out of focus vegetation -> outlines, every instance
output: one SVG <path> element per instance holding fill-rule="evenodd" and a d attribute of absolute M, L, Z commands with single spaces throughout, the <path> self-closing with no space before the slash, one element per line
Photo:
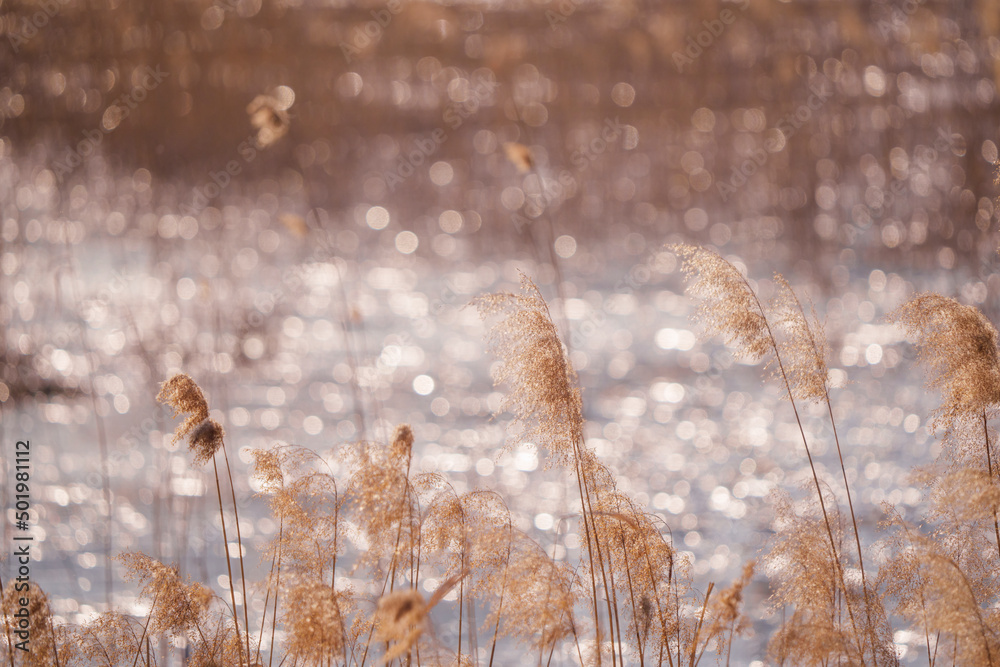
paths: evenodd
<path fill-rule="evenodd" d="M 536 661 L 691 665 L 714 651 L 733 664 L 923 664 L 1000 664 L 997 621 L 996 321 L 1000 321 L 996 187 L 1000 69 L 1000 11 L 994 2 L 408 2 L 51 0 L 0 3 L 0 424 L 5 442 L 28 434 L 36 443 L 36 557 L 38 661 L 77 627 L 75 645 L 100 664 L 175 662 L 255 664 L 258 641 L 301 662 L 359 663 L 386 658 L 507 664 L 527 650 Z M 764 385 L 746 359 L 695 335 L 680 278 L 703 271 L 701 320 L 745 352 L 795 361 L 784 381 Z M 166 408 L 153 402 L 161 381 L 183 372 L 201 382 L 188 434 L 214 470 L 192 470 Z M 472 298 L 490 314 L 511 317 L 492 340 L 509 394 L 493 387 Z M 302 600 L 322 622 L 303 624 L 287 601 Z M 516 597 L 507 582 L 547 569 Z M 488 417 L 510 407 L 523 432 Z M 930 362 L 931 391 L 922 386 L 917 359 Z M 5 509 L 12 492 L 7 468 L 0 489 Z M 387 499 L 380 484 L 404 489 Z"/>

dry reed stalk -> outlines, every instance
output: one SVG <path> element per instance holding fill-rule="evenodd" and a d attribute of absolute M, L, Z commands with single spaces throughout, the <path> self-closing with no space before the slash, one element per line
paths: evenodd
<path fill-rule="evenodd" d="M 244 621 L 247 659 L 249 663 L 251 653 L 250 644 L 250 627 L 248 614 L 250 602 L 247 593 L 242 540 L 238 505 L 236 499 L 233 477 L 224 440 L 219 434 L 222 441 L 221 449 L 226 467 L 234 511 L 235 523 L 240 569 L 244 616 Z M 216 462 L 213 458 L 213 467 Z"/>
<path fill-rule="evenodd" d="M 777 326 L 787 334 L 782 346 L 785 351 L 792 383 L 788 390 L 790 399 L 794 396 L 804 400 L 821 401 L 825 404 L 832 428 L 851 518 L 865 602 L 867 629 L 871 641 L 874 659 L 876 642 L 871 614 L 872 602 L 869 594 L 859 529 L 841 446 L 832 407 L 827 379 L 829 374 L 826 362 L 828 351 L 823 327 L 814 316 L 811 321 L 787 280 L 781 274 L 775 274 L 775 281 L 778 286 L 778 294 L 775 300 Z"/>
<path fill-rule="evenodd" d="M 388 552 L 390 560 L 383 582 L 380 597 L 394 590 L 396 575 L 402 557 L 408 553 L 408 566 L 411 570 L 411 581 L 417 581 L 418 557 L 415 547 L 419 543 L 420 533 L 418 501 L 410 478 L 412 455 L 413 433 L 408 425 L 403 424 L 396 427 L 390 447 L 385 447 L 368 443 L 358 443 L 347 450 L 345 457 L 352 470 L 348 491 L 361 530 L 368 541 L 368 549 L 359 564 L 369 564 L 374 568 Z M 361 664 L 366 662 L 375 625 L 370 624 Z"/>
<path fill-rule="evenodd" d="M 285 611 L 286 627 L 293 628 L 293 636 L 299 638 L 293 647 L 297 657 L 316 664 L 320 654 L 315 646 L 318 638 L 326 637 L 322 643 L 327 653 L 342 653 L 346 665 L 349 661 L 347 650 L 349 641 L 344 620 L 352 602 L 349 592 L 335 591 L 340 526 L 341 500 L 336 481 L 332 474 L 317 470 L 317 464 L 329 467 L 325 460 L 313 451 L 297 446 L 279 445 L 266 450 L 254 450 L 254 478 L 260 482 L 262 494 L 268 494 L 272 512 L 279 521 L 279 534 L 271 544 L 272 572 L 268 579 L 268 597 L 273 587 L 275 599 L 272 621 L 272 637 L 276 636 L 277 608 L 283 574 L 287 568 L 296 587 L 289 594 L 293 600 L 308 599 L 317 609 L 316 615 L 335 619 L 339 638 L 331 639 L 330 621 L 323 626 L 301 625 L 295 615 L 302 611 L 297 608 Z"/>
<path fill-rule="evenodd" d="M 458 563 L 452 563 L 449 569 L 464 572 L 468 571 L 471 579 L 472 573 L 468 568 L 470 533 L 469 519 L 463 503 L 464 497 L 459 495 L 451 485 L 444 480 L 440 479 L 445 488 L 433 498 L 428 506 L 425 518 L 421 527 L 422 539 L 430 550 L 439 550 L 454 552 L 454 543 L 458 544 Z M 463 614 L 465 602 L 465 579 L 459 582 L 458 636 L 457 659 L 461 663 L 462 655 L 462 646 Z M 429 479 L 425 482 L 429 485 L 439 481 L 438 476 L 433 476 L 433 480 Z M 472 642 L 471 636 L 474 628 L 469 627 L 471 646 Z"/>
<path fill-rule="evenodd" d="M 915 538 L 909 526 L 895 508 L 884 504 L 888 517 L 884 522 L 885 527 L 897 526 L 902 529 L 906 539 L 906 544 L 899 544 L 898 534 L 890 537 L 887 546 L 895 546 L 895 553 L 880 569 L 878 577 L 886 582 L 886 596 L 896 600 L 896 613 L 907 619 L 919 615 L 923 631 L 929 667 L 934 667 L 938 644 L 936 639 L 933 653 L 931 646 L 931 630 L 926 599 L 924 591 L 926 585 L 920 573 L 920 565 Z M 919 602 L 919 614 L 915 612 Z"/>
<path fill-rule="evenodd" d="M 909 300 L 888 316 L 889 320 L 900 324 L 915 341 L 919 360 L 928 367 L 927 387 L 941 390 L 942 403 L 936 412 L 933 427 L 944 429 L 946 443 L 959 445 L 951 455 L 957 460 L 963 455 L 970 456 L 969 446 L 953 436 L 962 430 L 963 422 L 981 419 L 987 472 L 991 481 L 997 478 L 988 426 L 988 413 L 1000 405 L 1000 353 L 997 348 L 998 332 L 991 322 L 975 307 L 962 305 L 956 300 L 932 293 L 923 293 Z M 1000 522 L 994 510 L 993 523 L 997 549 L 1000 556 Z"/>
<path fill-rule="evenodd" d="M 582 405 L 579 389 L 574 387 L 576 375 L 564 352 L 548 308 L 534 283 L 522 273 L 520 294 L 504 292 L 479 297 L 473 301 L 483 319 L 502 317 L 491 328 L 488 341 L 491 350 L 500 360 L 493 378 L 497 384 L 508 384 L 510 388 L 499 409 L 513 413 L 514 438 L 508 439 L 505 451 L 525 442 L 530 442 L 547 451 L 552 459 L 546 464 L 557 463 L 571 466 L 576 474 L 591 580 L 593 618 L 599 646 L 601 630 L 596 574 L 599 570 L 608 598 L 609 634 L 613 641 L 614 635 L 612 597 L 600 544 L 595 529 L 591 488 L 585 463 L 593 461 L 583 448 Z"/>
<path fill-rule="evenodd" d="M 689 656 L 689 667 L 694 667 L 696 664 L 696 651 L 698 644 L 700 631 L 703 625 L 706 611 L 708 607 L 709 600 L 714 587 L 714 582 L 710 582 L 707 589 L 701 609 L 698 621 L 694 630 L 694 635 L 690 645 Z"/>
<path fill-rule="evenodd" d="M 696 317 L 705 327 L 707 335 L 721 335 L 727 343 L 735 347 L 739 355 L 756 360 L 772 355 L 776 367 L 776 373 L 786 390 L 809 463 L 833 558 L 833 562 L 839 578 L 850 620 L 860 652 L 865 653 L 844 577 L 843 569 L 812 454 L 795 400 L 795 391 L 765 310 L 749 281 L 733 264 L 716 253 L 703 248 L 676 243 L 668 248 L 681 258 L 683 270 L 689 282 L 688 291 L 702 298 Z M 872 646 L 873 656 L 876 648 Z"/>
<path fill-rule="evenodd" d="M 212 461 L 218 499 L 233 617 L 237 638 L 241 639 L 233 579 L 227 529 L 221 492 L 221 484 L 215 455 L 220 448 L 224 448 L 224 431 L 221 425 L 210 419 L 208 405 L 200 388 L 190 376 L 183 374 L 176 374 L 164 383 L 156 399 L 173 407 L 173 417 L 183 413 L 188 415 L 184 422 L 175 430 L 174 442 L 186 436 L 189 436 L 189 448 L 195 453 L 194 464 L 199 465 Z M 247 661 L 250 657 L 249 642 L 249 627 L 247 627 Z M 246 597 L 244 580 L 244 606 L 249 603 Z M 243 659 L 242 644 L 239 651 L 241 664 Z M 240 556 L 242 568 L 242 547 L 240 543 Z"/>
<path fill-rule="evenodd" d="M 429 628 L 429 613 L 469 572 L 464 571 L 450 577 L 440 584 L 429 600 L 424 600 L 423 595 L 414 589 L 392 592 L 380 597 L 376 614 L 376 625 L 380 631 L 375 638 L 380 641 L 393 642 L 383 658 L 383 664 L 387 664 L 410 651 L 424 632 Z"/>
<path fill-rule="evenodd" d="M 275 587 L 275 595 L 272 613 L 272 644 L 269 653 L 269 667 L 273 665 L 274 648 L 273 644 L 276 636 L 276 626 L 278 613 L 278 600 L 280 592 L 281 558 L 282 554 L 281 547 L 283 535 L 284 523 L 283 518 L 279 525 L 278 564 Z"/>

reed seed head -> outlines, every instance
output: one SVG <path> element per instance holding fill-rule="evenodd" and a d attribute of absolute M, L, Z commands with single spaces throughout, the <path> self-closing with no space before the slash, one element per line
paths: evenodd
<path fill-rule="evenodd" d="M 513 412 L 515 427 L 520 431 L 508 442 L 507 451 L 522 442 L 530 442 L 547 449 L 558 463 L 572 463 L 575 444 L 582 441 L 583 418 L 581 393 L 575 386 L 576 374 L 566 355 L 544 300 L 533 282 L 522 273 L 520 294 L 501 292 L 484 296 L 473 301 L 483 319 L 500 316 L 500 320 L 492 326 L 488 338 L 489 349 L 500 359 L 494 374 L 496 384 L 508 384 L 509 390 L 499 410 Z"/>
<path fill-rule="evenodd" d="M 288 656 L 309 665 L 326 666 L 331 656 L 339 656 L 344 648 L 345 631 L 339 595 L 333 588 L 314 581 L 295 586 L 290 592 L 290 598 L 295 601 L 293 606 L 288 607 L 285 619 L 288 633 Z"/>
<path fill-rule="evenodd" d="M 200 424 L 209 419 L 209 408 L 202 391 L 195 381 L 187 374 L 176 374 L 162 384 L 156 400 L 172 407 L 174 411 L 172 416 L 176 417 L 181 414 L 188 414 L 187 419 L 175 430 L 174 443 L 187 435 Z"/>
<path fill-rule="evenodd" d="M 919 360 L 928 367 L 928 387 L 941 391 L 943 400 L 934 423 L 949 432 L 957 422 L 970 416 L 974 417 L 983 410 L 1000 403 L 1000 362 L 997 349 L 998 331 L 976 307 L 963 305 L 954 299 L 933 293 L 925 293 L 915 297 L 890 314 L 888 319 L 903 326 L 909 335 L 914 337 Z"/>
<path fill-rule="evenodd" d="M 425 629 L 429 607 L 421 594 L 415 588 L 401 591 L 396 591 L 383 596 L 379 599 L 376 620 L 378 631 L 376 637 L 378 641 L 393 642 L 383 658 L 388 662 L 407 653 L 415 644 Z"/>
<path fill-rule="evenodd" d="M 696 319 L 701 322 L 708 336 L 721 335 L 726 343 L 734 346 L 738 354 L 752 360 L 760 360 L 774 350 L 775 344 L 761 305 L 748 281 L 733 264 L 716 253 L 704 248 L 683 244 L 675 244 L 667 247 L 681 258 L 683 271 L 689 282 L 688 292 L 703 299 L 696 313 Z"/>
<path fill-rule="evenodd" d="M 503 146 L 506 157 L 511 163 L 515 165 L 520 173 L 527 173 L 533 168 L 534 164 L 532 153 L 529 147 L 523 144 L 515 142 L 505 142 Z"/>
<path fill-rule="evenodd" d="M 828 347 L 823 326 L 814 316 L 810 318 L 787 281 L 782 275 L 776 274 L 777 293 L 773 305 L 774 320 L 777 328 L 784 332 L 780 346 L 792 397 L 815 401 L 824 400 L 827 395 L 827 383 L 828 369 L 826 363 Z"/>

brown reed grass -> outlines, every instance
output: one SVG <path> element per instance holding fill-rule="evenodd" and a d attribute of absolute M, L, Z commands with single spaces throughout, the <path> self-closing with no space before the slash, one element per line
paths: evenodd
<path fill-rule="evenodd" d="M 768 312 L 748 279 L 730 262 L 708 249 L 679 244 L 667 247 L 681 258 L 683 270 L 689 281 L 689 291 L 702 299 L 696 315 L 708 335 L 721 335 L 740 355 L 753 360 L 767 359 L 771 374 L 780 380 L 793 411 L 809 464 L 832 558 L 830 562 L 839 584 L 833 589 L 837 600 L 842 594 L 851 627 L 849 635 L 856 644 L 855 660 L 865 665 L 866 643 L 874 661 L 878 665 L 876 631 L 872 608 L 875 604 L 865 591 L 863 604 L 859 605 L 850 595 L 844 573 L 845 567 L 835 539 L 835 532 L 811 451 L 796 403 L 796 398 L 823 398 L 832 412 L 826 387 L 825 343 L 821 343 L 794 294 L 779 275 L 778 319 L 790 334 L 784 344 L 779 342 L 768 316 Z M 863 557 L 852 505 L 852 517 L 860 561 Z M 867 614 L 860 627 L 854 610 L 861 605 Z M 841 457 L 845 486 L 847 480 Z"/>
<path fill-rule="evenodd" d="M 202 465 L 211 459 L 215 479 L 223 537 L 236 638 L 239 644 L 240 632 L 226 523 L 221 492 L 221 484 L 215 455 L 221 449 L 225 454 L 224 431 L 221 425 L 210 419 L 208 405 L 200 388 L 192 378 L 185 374 L 176 374 L 163 384 L 157 397 L 158 401 L 170 405 L 174 411 L 174 417 L 180 414 L 188 414 L 187 418 L 175 431 L 174 442 L 184 437 L 189 436 L 189 447 L 195 454 L 194 465 Z M 246 661 L 250 658 L 248 603 L 244 565 L 242 539 L 239 527 L 239 515 L 231 471 L 229 481 L 237 527 L 236 532 L 241 573 L 242 596 L 244 607 L 244 620 L 246 632 Z M 245 657 L 241 652 L 240 661 Z M 229 465 L 226 457 L 227 470 Z"/>
<path fill-rule="evenodd" d="M 266 624 L 271 624 L 267 662 L 318 666 L 380 664 L 474 664 L 481 631 L 490 633 L 489 665 L 496 664 L 500 638 L 516 642 L 536 665 L 551 665 L 561 650 L 582 664 L 698 666 L 710 652 L 729 665 L 735 638 L 750 628 L 745 602 L 756 566 L 750 561 L 730 587 L 693 590 L 686 558 L 674 548 L 668 527 L 620 488 L 617 475 L 583 441 L 583 403 L 573 370 L 536 285 L 523 276 L 519 294 L 498 293 L 475 300 L 482 317 L 493 320 L 488 343 L 499 359 L 495 379 L 509 388 L 501 406 L 513 416 L 506 449 L 530 442 L 547 453 L 546 463 L 572 471 L 577 486 L 582 554 L 578 566 L 519 530 L 503 498 L 489 489 L 459 493 L 444 475 L 414 471 L 414 429 L 400 424 L 386 443 L 356 442 L 338 452 L 347 479 L 338 480 L 324 456 L 284 443 L 254 453 L 254 474 L 279 526 L 266 554 L 270 559 L 256 651 L 252 651 L 246 576 L 242 576 L 244 613 L 240 629 L 216 456 L 225 450 L 225 430 L 211 418 L 203 392 L 188 375 L 176 375 L 164 383 L 158 398 L 186 416 L 174 439 L 187 438 L 197 466 L 213 461 L 230 585 L 229 605 L 170 566 L 137 552 L 119 557 L 150 610 L 140 619 L 110 610 L 75 631 L 54 627 L 44 592 L 31 588 L 33 653 L 24 665 L 156 666 L 153 643 L 169 636 L 189 646 L 188 665 L 261 665 Z M 991 426 L 1000 390 L 996 329 L 976 310 L 939 295 L 920 295 L 891 316 L 908 330 L 930 372 L 929 386 L 943 393 L 933 424 L 944 430 L 946 464 L 923 473 L 929 491 L 923 523 L 914 523 L 887 504 L 886 536 L 867 560 L 879 566 L 869 577 L 827 382 L 826 343 L 822 328 L 805 310 L 785 279 L 776 275 L 777 298 L 765 307 L 753 286 L 733 264 L 707 249 L 673 245 L 702 302 L 698 316 L 708 332 L 721 335 L 747 357 L 769 359 L 768 371 L 778 379 L 794 410 L 811 469 L 816 498 L 798 507 L 787 494 L 775 494 L 774 537 L 762 563 L 773 588 L 769 607 L 784 618 L 768 642 L 768 657 L 778 665 L 898 664 L 890 619 L 902 619 L 922 636 L 928 664 L 1000 666 L 1000 556 L 1000 487 Z M 795 402 L 825 402 L 852 518 L 848 529 L 832 490 L 821 484 Z M 455 590 L 458 634 L 447 646 L 437 635 L 432 611 Z M 3 616 L 9 663 L 14 592 L 2 586 Z M 349 569 L 340 563 L 350 541 L 356 544 Z M 856 565 L 842 547 L 848 538 L 855 542 Z M 358 591 L 337 573 L 369 583 Z M 475 609 L 486 610 L 482 624 L 475 622 Z M 586 607 L 590 622 L 576 616 Z"/>

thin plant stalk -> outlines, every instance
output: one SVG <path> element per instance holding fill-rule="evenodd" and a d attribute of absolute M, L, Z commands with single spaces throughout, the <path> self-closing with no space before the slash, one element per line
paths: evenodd
<path fill-rule="evenodd" d="M 871 616 L 870 602 L 865 570 L 863 551 L 860 540 L 859 530 L 848 479 L 835 419 L 832 409 L 832 404 L 825 376 L 822 380 L 823 399 L 826 405 L 833 433 L 847 498 L 858 555 L 868 626 L 869 637 L 872 643 L 872 655 L 877 665 L 876 642 Z M 822 354 L 821 346 L 815 338 L 812 329 L 808 323 L 802 304 L 790 289 L 788 290 L 802 318 L 804 332 L 815 358 L 822 359 Z M 998 546 L 1000 546 L 1000 532 L 998 532 Z M 793 398 L 789 388 L 789 399 Z M 784 279 L 779 277 L 780 281 L 784 284 Z"/>
<path fill-rule="evenodd" d="M 458 636 L 457 659 L 457 664 L 461 665 L 462 649 L 463 610 L 465 598 L 464 591 L 464 584 L 465 578 L 463 577 L 459 584 Z M 460 557 L 461 571 L 465 572 L 466 529 L 464 521 L 464 511 L 462 511 L 462 552 Z M 461 511 L 461 504 L 459 501 L 458 505 Z"/>
<path fill-rule="evenodd" d="M 714 586 L 714 582 L 710 582 L 703 603 L 698 621 L 696 625 L 691 644 L 689 663 L 690 667 L 693 667 L 697 664 L 696 659 L 696 651 L 700 632 L 703 625 L 704 618 L 709 600 Z M 700 661 L 700 654 L 698 658 Z"/>
<path fill-rule="evenodd" d="M 278 562 L 275 587 L 275 595 L 272 616 L 272 645 L 269 654 L 269 667 L 272 667 L 274 654 L 274 641 L 276 634 L 276 624 L 277 618 L 278 598 L 280 594 L 280 582 L 283 535 L 283 516 L 279 523 L 278 553 L 277 558 Z"/>
<path fill-rule="evenodd" d="M 586 510 L 584 517 L 586 522 L 588 513 L 591 525 L 594 543 L 601 572 L 602 584 L 606 593 L 606 604 L 609 616 L 609 638 L 612 644 L 612 666 L 616 666 L 616 657 L 614 649 L 615 643 L 615 621 L 619 619 L 618 608 L 613 583 L 613 571 L 611 571 L 611 584 L 609 585 L 607 570 L 611 570 L 610 562 L 606 570 L 594 512 L 590 489 L 584 470 L 583 463 L 579 456 L 580 444 L 574 442 L 574 450 L 577 455 L 580 474 L 584 475 L 582 487 L 586 495 Z M 598 667 L 601 663 L 600 650 L 600 643 L 598 640 Z M 620 619 L 617 625 L 620 631 Z"/>
<path fill-rule="evenodd" d="M 151 605 L 150 610 L 147 615 L 146 621 L 143 627 L 143 631 L 138 642 L 136 655 L 133 661 L 133 667 L 135 667 L 142 652 L 142 642 L 146 639 L 148 626 L 152 618 L 152 611 L 155 607 L 159 595 L 158 591 Z"/>
<path fill-rule="evenodd" d="M 982 418 L 984 433 L 986 453 L 987 468 L 989 476 L 990 482 L 993 483 L 994 479 L 991 450 L 987 419 L 985 408 L 982 409 Z M 998 551 L 1000 554 L 1000 522 L 998 522 L 997 509 L 994 507 L 992 511 L 994 520 L 994 525 Z"/>
<path fill-rule="evenodd" d="M 846 586 L 843 571 L 822 493 L 818 476 L 805 434 L 803 425 L 794 400 L 789 392 L 789 397 L 806 452 L 818 496 L 823 517 L 830 543 L 835 567 L 842 587 L 845 593 L 845 603 L 855 635 L 857 635 L 857 627 L 851 603 L 846 594 Z M 786 386 L 788 386 L 788 380 L 779 357 L 778 359 L 780 371 Z M 863 654 L 863 647 L 859 645 L 859 651 Z M 873 653 L 875 649 L 873 645 L 872 649 Z"/>
<path fill-rule="evenodd" d="M 789 398 L 806 453 L 815 485 L 826 530 L 830 543 L 835 567 L 842 587 L 845 593 L 845 603 L 854 633 L 858 635 L 857 626 L 854 616 L 853 609 L 848 596 L 843 571 L 826 507 L 817 473 L 808 443 L 786 371 L 779 352 L 777 342 L 763 308 L 756 294 L 745 277 L 739 274 L 749 293 L 753 298 L 763 319 L 778 366 L 781 377 Z M 863 645 L 859 645 L 859 650 L 863 658 Z M 872 650 L 874 655 L 875 648 L 873 645 Z"/>
<path fill-rule="evenodd" d="M 840 437 L 837 432 L 837 422 L 833 415 L 833 404 L 830 398 L 830 391 L 825 378 L 822 378 L 823 400 L 826 404 L 827 413 L 830 417 L 830 425 L 833 430 L 833 440 L 837 447 L 837 458 L 840 463 L 840 473 L 844 480 L 844 490 L 847 494 L 847 507 L 851 515 L 851 525 L 854 530 L 854 543 L 858 551 L 858 566 L 861 571 L 861 588 L 864 594 L 865 602 L 865 611 L 868 621 L 868 634 L 872 644 L 872 658 L 878 665 L 878 657 L 875 651 L 876 643 L 871 616 L 871 603 L 868 592 L 868 583 L 865 573 L 865 561 L 864 552 L 861 547 L 861 534 L 858 528 L 858 521 L 857 516 L 854 512 L 854 502 L 851 496 L 851 486 L 847 480 L 847 468 L 844 464 L 844 453 L 840 446 Z M 815 358 L 822 358 L 821 346 L 813 335 L 812 329 L 809 325 L 802 304 L 789 287 L 788 291 L 791 295 L 802 318 L 803 328 L 810 347 Z M 782 375 L 788 389 L 788 399 L 792 400 L 792 392 L 782 367 Z M 820 504 L 824 501 L 820 493 Z M 779 277 L 780 281 L 784 283 L 784 279 Z M 803 434 L 803 444 L 805 441 L 805 434 Z M 810 455 L 810 465 L 813 459 Z M 774 352 L 777 354 L 777 345 Z M 824 509 L 824 519 L 826 514 Z"/>
<path fill-rule="evenodd" d="M 578 443 L 574 442 L 573 445 L 578 485 L 584 522 L 585 536 L 590 567 L 593 601 L 593 606 L 597 649 L 597 667 L 601 666 L 601 635 L 596 582 L 595 563 L 593 549 L 598 549 L 598 562 L 604 575 L 603 561 L 601 557 L 596 532 L 596 527 L 593 523 L 592 512 L 588 512 L 589 504 L 589 489 L 584 476 L 582 460 L 580 460 Z M 610 600 L 608 603 L 609 623 L 612 641 L 614 634 L 614 630 L 611 619 Z M 593 533 L 594 546 L 591 545 L 591 537 Z M 606 578 L 604 582 L 606 589 Z M 614 654 L 612 654 L 614 664 Z"/>
<path fill-rule="evenodd" d="M 243 549 L 241 536 L 238 507 L 236 499 L 234 485 L 226 447 L 224 441 L 222 445 L 223 456 L 226 466 L 234 509 L 235 520 L 237 535 L 237 540 L 239 551 L 239 556 L 244 613 L 244 618 L 246 630 L 246 646 L 248 661 L 251 652 L 250 645 L 248 611 L 249 601 L 246 589 L 246 579 L 244 565 Z"/>
<path fill-rule="evenodd" d="M 279 528 L 279 540 L 277 544 L 277 552 L 272 559 L 271 566 L 268 577 L 268 586 L 263 607 L 263 612 L 261 620 L 261 626 L 259 638 L 254 660 L 256 664 L 260 664 L 260 658 L 264 633 L 266 626 L 266 616 L 272 588 L 270 582 L 276 579 L 275 567 L 280 560 L 281 546 L 281 532 Z M 276 599 L 278 594 L 277 583 L 276 581 L 274 588 Z M 283 517 L 280 522 L 283 529 Z"/>
<path fill-rule="evenodd" d="M 637 608 L 634 591 L 628 559 L 628 554 L 622 529 L 621 520 L 619 520 L 619 533 L 624 561 L 628 587 L 630 595 L 637 642 L 641 666 L 645 664 L 644 659 L 643 641 L 640 634 L 637 619 Z"/>
<path fill-rule="evenodd" d="M 384 595 L 387 587 L 391 593 L 394 587 L 399 547 L 402 535 L 402 519 L 398 523 L 397 531 L 390 568 L 383 583 L 380 595 L 380 597 Z M 409 480 L 410 469 L 412 462 L 412 446 L 408 452 L 407 465 L 404 488 L 400 500 L 400 506 L 407 505 L 406 501 L 410 493 Z M 364 667 L 370 647 L 370 641 L 374 631 L 374 624 L 372 624 L 369 630 L 364 652 L 362 656 L 361 667 Z M 412 567 L 412 540 L 411 542 L 411 569 Z M 415 586 L 416 578 L 414 577 L 411 580 Z M 407 516 L 408 521 L 410 516 L 408 509 Z"/>
<path fill-rule="evenodd" d="M 648 570 L 650 574 L 650 579 L 657 607 L 657 613 L 661 626 L 661 656 L 659 662 L 662 663 L 663 645 L 668 643 L 667 635 L 666 618 L 660 601 L 656 583 L 656 577 L 654 574 L 649 554 L 648 544 L 646 540 L 646 535 L 640 531 L 640 537 L 642 538 L 643 550 Z M 670 570 L 668 574 L 668 592 L 673 576 L 673 556 L 671 552 L 670 557 Z M 673 657 L 669 649 L 666 651 L 669 667 L 674 667 Z"/>
<path fill-rule="evenodd" d="M 237 636 L 239 639 L 239 620 L 236 608 L 231 562 L 226 525 L 223 508 L 221 493 L 221 485 L 218 471 L 217 460 L 214 455 L 212 459 L 217 491 L 223 535 L 229 584 L 233 615 Z M 238 641 L 238 650 L 241 662 L 243 649 L 242 640 Z"/>
<path fill-rule="evenodd" d="M 512 544 L 512 523 L 508 513 L 508 541 L 507 556 L 504 560 L 504 568 L 499 599 L 496 619 L 488 667 L 492 667 L 494 658 L 499 631 L 499 627 L 502 614 L 505 595 L 506 591 L 508 570 Z"/>
<path fill-rule="evenodd" d="M 935 640 L 935 645 L 934 654 L 932 655 L 930 643 L 929 631 L 923 585 L 918 588 L 920 598 L 922 619 L 923 619 L 925 639 L 929 663 L 929 667 L 933 667 L 936 660 L 937 644 L 937 640 Z M 901 521 L 900 524 L 903 528 L 912 548 L 913 540 L 910 531 L 906 524 Z M 917 572 L 919 577 L 919 566 Z"/>

